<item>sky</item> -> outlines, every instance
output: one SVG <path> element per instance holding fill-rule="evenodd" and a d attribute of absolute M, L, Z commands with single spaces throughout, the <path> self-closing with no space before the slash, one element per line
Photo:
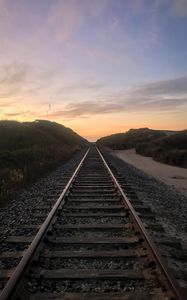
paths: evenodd
<path fill-rule="evenodd" d="M 156 129 L 179 130 L 187 128 L 187 0 L 38 0 L 0 0 L 0 120 L 6 120 L 31 121 L 37 119 L 43 119 L 55 121 L 71 128 L 81 135 L 92 141 L 100 137 L 119 132 L 124 132 L 131 128 L 149 127 Z"/>

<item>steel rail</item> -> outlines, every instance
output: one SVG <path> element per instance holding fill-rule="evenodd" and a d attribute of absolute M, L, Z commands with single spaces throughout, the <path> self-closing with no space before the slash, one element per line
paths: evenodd
<path fill-rule="evenodd" d="M 178 283 L 171 272 L 168 268 L 157 247 L 153 240 L 145 228 L 141 220 L 138 216 L 135 210 L 131 204 L 114 175 L 104 158 L 102 154 L 96 145 L 96 148 L 104 164 L 108 171 L 108 172 L 116 186 L 122 197 L 124 203 L 128 208 L 135 222 L 143 236 L 147 243 L 156 261 L 159 265 L 163 273 L 167 279 L 169 284 L 178 300 L 185 300 L 186 298 L 181 289 Z"/>
<path fill-rule="evenodd" d="M 51 222 L 55 215 L 60 205 L 63 205 L 65 202 L 64 198 L 66 195 L 71 185 L 79 171 L 90 149 L 91 148 L 89 148 L 84 155 L 75 171 L 61 194 L 52 208 L 50 212 L 43 223 L 40 228 L 29 247 L 17 266 L 12 275 L 5 286 L 0 296 L 0 300 L 9 300 L 15 291 L 17 286 L 23 275 L 25 270 L 30 262 L 37 248 L 41 242 L 45 235 L 51 223 Z"/>

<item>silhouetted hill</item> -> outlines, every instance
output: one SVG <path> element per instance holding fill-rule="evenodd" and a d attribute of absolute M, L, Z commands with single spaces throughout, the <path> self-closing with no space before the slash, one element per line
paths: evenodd
<path fill-rule="evenodd" d="M 25 122 L 21 123 L 16 121 L 0 121 L 0 151 L 5 150 L 13 150 L 26 148 L 35 146 L 56 145 L 83 145 L 88 142 L 72 130 L 71 129 L 57 123 L 43 120 L 37 120 L 33 122 Z"/>
<path fill-rule="evenodd" d="M 97 144 L 102 146 L 109 147 L 115 150 L 121 150 L 126 149 L 135 148 L 137 153 L 145 156 L 149 156 L 158 161 L 165 163 L 179 166 L 183 167 L 187 167 L 187 130 L 177 132 L 175 131 L 158 130 L 154 130 L 147 128 L 142 128 L 140 129 L 131 129 L 125 133 L 116 134 L 102 138 L 97 141 Z"/>
<path fill-rule="evenodd" d="M 69 128 L 67 128 L 57 123 L 43 120 L 37 120 L 33 122 L 25 122 L 21 123 L 16 121 L 0 121 L 0 184 L 1 188 L 0 193 L 0 199 L 9 195 L 10 191 L 37 177 L 53 168 L 59 164 L 64 162 L 71 158 L 74 153 L 88 146 L 88 142 L 83 138 Z"/>
<path fill-rule="evenodd" d="M 158 130 L 154 130 L 147 128 L 141 128 L 139 129 L 130 129 L 128 132 L 124 133 L 115 134 L 105 137 L 101 138 L 96 142 L 99 144 L 109 147 L 113 149 L 128 149 L 136 147 L 139 143 L 152 141 L 158 138 L 167 136 L 167 132 Z"/>

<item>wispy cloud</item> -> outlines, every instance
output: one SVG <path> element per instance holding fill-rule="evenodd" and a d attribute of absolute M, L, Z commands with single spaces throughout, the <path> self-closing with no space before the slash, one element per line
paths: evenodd
<path fill-rule="evenodd" d="M 34 115 L 36 114 L 30 111 L 22 111 L 20 112 L 13 112 L 7 113 L 4 115 L 8 118 L 21 117 L 19 116 L 24 117 Z"/>
<path fill-rule="evenodd" d="M 121 62 L 121 57 L 117 57 L 116 54 L 111 52 L 112 51 L 107 51 L 101 48 L 97 47 L 86 47 L 85 46 L 84 51 L 88 57 L 95 60 L 95 61 L 99 61 L 98 60 L 103 62 L 104 61 L 111 63 L 117 63 Z"/>
<path fill-rule="evenodd" d="M 4 8 L 3 7 L 5 4 L 7 0 L 0 0 L 0 8 Z"/>
<path fill-rule="evenodd" d="M 99 100 L 93 101 L 72 102 L 57 111 L 53 111 L 49 116 L 54 117 L 77 118 L 93 115 L 126 112 L 136 112 L 140 111 L 145 112 L 168 112 L 178 111 L 183 106 L 187 106 L 187 77 L 173 79 L 155 82 L 139 85 L 134 86 L 124 90 L 119 93 L 114 94 L 105 97 L 101 96 Z"/>
<path fill-rule="evenodd" d="M 8 101 L 2 101 L 1 99 L 0 104 L 0 108 L 7 108 L 11 106 L 15 105 L 19 103 L 19 99 L 11 99 Z"/>
<path fill-rule="evenodd" d="M 60 76 L 58 70 L 49 69 L 35 67 L 25 63 L 21 62 L 14 62 L 7 64 L 0 66 L 0 99 L 7 99 L 11 104 L 12 98 L 27 96 L 36 96 L 45 90 L 46 92 L 50 88 L 49 83 L 50 81 L 50 86 L 54 84 L 56 79 Z"/>
<path fill-rule="evenodd" d="M 28 72 L 29 66 L 25 64 L 21 64 L 13 63 L 14 64 L 5 65 L 1 68 L 2 76 L 0 79 L 0 84 L 18 84 L 23 83 L 25 79 Z"/>
<path fill-rule="evenodd" d="M 130 1 L 130 5 L 131 11 L 135 14 L 140 14 L 144 13 L 151 7 L 158 8 L 156 9 L 162 8 L 166 9 L 166 7 L 169 8 L 169 9 L 172 13 L 173 14 L 178 17 L 183 17 L 187 16 L 187 1 L 185 0 L 152 0 L 151 2 L 148 0 L 132 0 L 134 1 Z"/>
<path fill-rule="evenodd" d="M 81 25 L 85 24 L 86 21 L 91 17 L 96 18 L 100 16 L 105 12 L 107 7 L 112 0 L 94 0 L 90 1 L 84 0 L 69 0 L 67 1 L 58 1 L 53 4 L 49 14 L 48 24 L 54 31 L 57 37 L 60 41 L 64 41 L 68 39 L 71 35 L 77 31 Z"/>
<path fill-rule="evenodd" d="M 160 81 L 148 83 L 144 85 L 138 85 L 134 88 L 134 92 L 138 95 L 146 95 L 149 97 L 152 95 L 161 95 L 165 96 L 170 95 L 177 95 L 175 94 L 182 95 L 187 95 L 187 77 L 181 77 L 179 78 L 178 78 L 167 80 Z"/>
<path fill-rule="evenodd" d="M 71 94 L 76 93 L 82 91 L 82 92 L 87 91 L 89 91 L 93 93 L 94 91 L 98 93 L 98 91 L 103 90 L 101 89 L 105 88 L 105 85 L 99 82 L 98 82 L 91 80 L 86 80 L 84 81 L 75 83 L 71 85 L 66 86 L 62 86 L 62 87 L 58 89 L 58 93 L 61 94 Z"/>
<path fill-rule="evenodd" d="M 171 1 L 172 7 L 172 11 L 175 16 L 183 17 L 187 17 L 187 1 L 185 0 L 173 0 Z"/>
<path fill-rule="evenodd" d="M 82 20 L 80 9 L 80 8 L 74 0 L 71 0 L 67 1 L 58 1 L 57 5 L 55 2 L 50 12 L 49 20 L 49 24 L 54 30 L 58 39 L 61 40 L 66 40 L 79 26 Z"/>
<path fill-rule="evenodd" d="M 7 98 L 11 96 L 16 96 L 18 92 L 20 92 L 24 84 L 28 74 L 29 70 L 29 66 L 27 64 L 21 63 L 22 64 L 15 63 L 11 63 L 13 64 L 4 65 L 0 67 L 0 74 L 1 72 L 0 81 L 0 98 Z"/>

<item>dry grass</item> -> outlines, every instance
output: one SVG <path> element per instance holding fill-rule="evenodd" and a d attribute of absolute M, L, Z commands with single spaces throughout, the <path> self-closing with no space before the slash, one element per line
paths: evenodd
<path fill-rule="evenodd" d="M 0 194 L 0 199 L 1 201 L 8 198 L 14 190 L 26 184 L 31 181 L 35 180 L 43 174 L 49 171 L 68 160 L 78 151 L 88 143 L 86 141 L 71 130 L 59 124 L 46 121 L 40 121 L 28 123 L 22 123 L 11 121 L 0 121 L 0 187 L 1 185 Z"/>

